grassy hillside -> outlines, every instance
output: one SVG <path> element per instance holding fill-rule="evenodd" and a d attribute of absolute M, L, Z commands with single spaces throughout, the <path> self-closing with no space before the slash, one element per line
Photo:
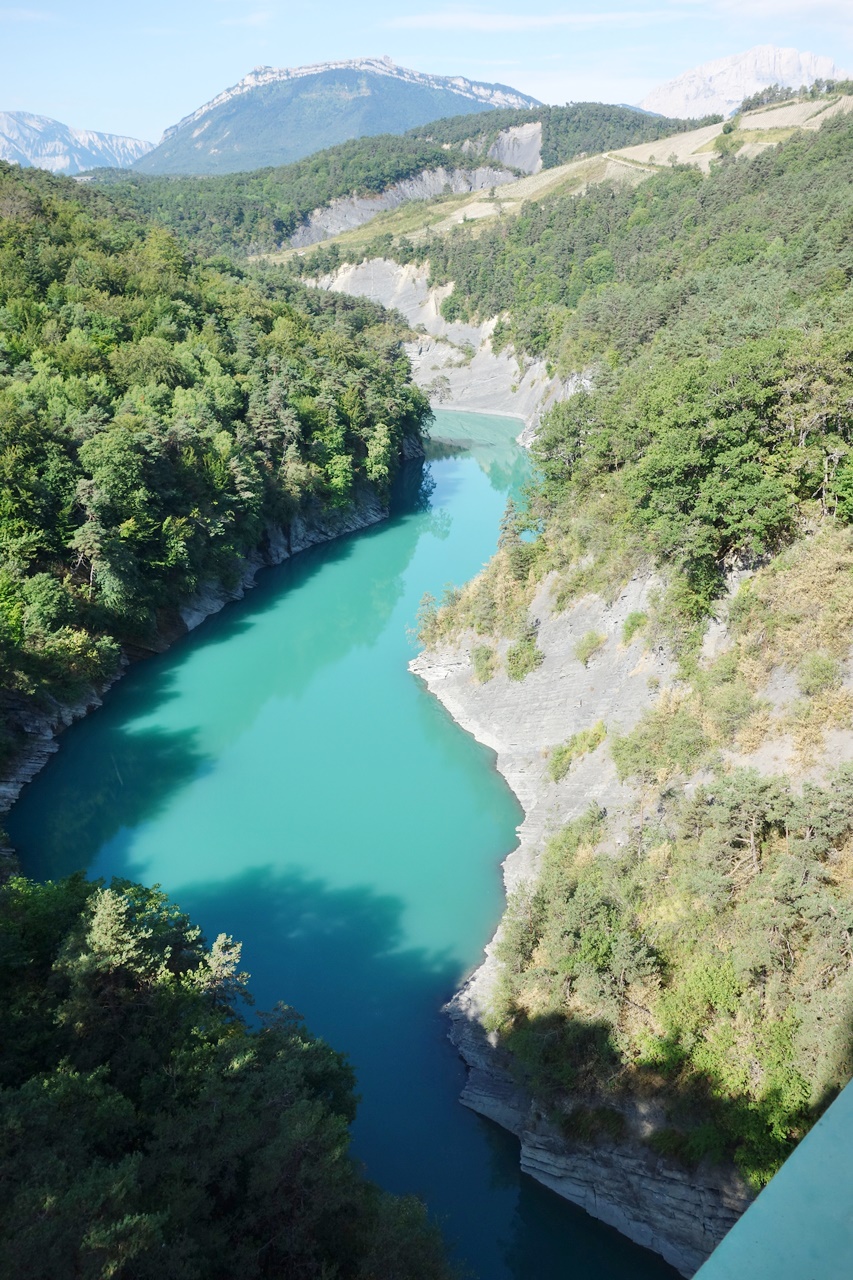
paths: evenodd
<path fill-rule="evenodd" d="M 635 573 L 656 570 L 665 582 L 649 615 L 631 615 L 624 640 L 668 647 L 678 660 L 678 677 L 632 733 L 621 737 L 603 724 L 568 740 L 550 761 L 555 787 L 584 751 L 605 751 L 638 797 L 627 837 L 595 810 L 555 837 L 544 854 L 540 879 L 510 902 L 501 949 L 505 977 L 492 1020 L 526 1080 L 571 1141 L 618 1140 L 637 1101 L 655 1101 L 668 1115 L 649 1140 L 658 1150 L 684 1162 L 733 1158 L 755 1187 L 765 1182 L 853 1071 L 849 1029 L 853 1003 L 853 886 L 849 863 L 853 826 L 851 768 L 832 768 L 852 727 L 850 571 L 853 533 L 853 186 L 853 118 L 840 116 L 751 160 L 724 156 L 707 177 L 685 167 L 662 171 L 634 190 L 601 186 L 578 198 L 546 200 L 474 237 L 467 228 L 413 249 L 429 261 L 434 281 L 455 280 L 448 315 L 506 315 L 500 335 L 522 354 L 544 354 L 562 374 L 584 371 L 590 385 L 547 413 L 533 450 L 537 472 L 524 509 L 507 516 L 500 552 L 479 578 L 423 612 L 423 636 L 429 643 L 466 633 L 481 681 L 499 670 L 500 635 L 510 678 L 524 679 L 541 658 L 527 606 L 546 577 L 559 610 L 592 590 L 612 599 Z M 722 657 L 702 658 L 700 643 L 709 617 L 720 610 L 728 570 L 758 570 L 725 609 L 728 639 Z M 601 637 L 590 634 L 571 660 L 592 662 Z"/>
<path fill-rule="evenodd" d="M 12 750 L 21 706 L 50 694 L 68 698 L 113 673 L 122 643 L 151 644 L 159 622 L 204 580 L 231 577 L 239 556 L 260 544 L 270 523 L 286 525 L 308 502 L 345 507 L 365 482 L 384 494 L 393 479 L 405 435 L 417 436 L 429 406 L 411 383 L 394 323 L 376 307 L 295 288 L 270 271 L 249 277 L 227 265 L 196 267 L 168 232 L 116 210 L 106 194 L 36 171 L 1 165 L 0 170 L 0 464 L 3 480 L 0 514 L 0 660 L 7 727 L 1 748 Z"/>

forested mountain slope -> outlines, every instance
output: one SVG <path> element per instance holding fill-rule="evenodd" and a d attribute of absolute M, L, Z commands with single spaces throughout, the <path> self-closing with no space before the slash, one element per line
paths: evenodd
<path fill-rule="evenodd" d="M 369 139 L 356 139 L 311 155 L 290 165 L 244 173 L 205 177 L 155 176 L 115 170 L 90 175 L 90 180 L 99 186 L 109 186 L 112 199 L 168 228 L 186 244 L 202 254 L 230 253 L 247 254 L 277 247 L 286 242 L 312 211 L 348 194 L 374 195 L 405 179 L 441 167 L 470 167 L 473 157 L 457 148 L 445 148 L 437 141 L 385 134 Z"/>
<path fill-rule="evenodd" d="M 540 123 L 542 128 L 541 157 L 544 169 L 564 164 L 582 154 L 592 154 L 647 141 L 654 141 L 713 122 L 719 117 L 709 116 L 699 119 L 681 119 L 643 113 L 626 106 L 580 101 L 561 106 L 540 106 L 528 109 L 502 109 L 475 116 L 460 116 L 443 119 L 410 131 L 408 136 L 455 146 L 479 147 L 487 153 L 503 130 L 531 123 Z"/>
<path fill-rule="evenodd" d="M 295 68 L 261 67 L 166 131 L 160 144 L 137 164 L 146 173 L 226 173 L 291 162 L 352 138 L 388 133 L 397 133 L 452 113 L 477 112 L 490 105 L 522 107 L 536 105 L 536 99 L 505 86 L 421 73 L 394 65 L 390 60 L 370 58 Z"/>
<path fill-rule="evenodd" d="M 282 247 L 313 211 L 347 195 L 375 196 L 407 178 L 437 169 L 469 169 L 480 164 L 494 164 L 501 134 L 518 126 L 541 123 L 541 161 L 547 169 L 585 153 L 659 139 L 696 126 L 696 122 L 651 117 L 625 108 L 593 103 L 560 108 L 502 109 L 438 121 L 400 136 L 384 133 L 378 137 L 353 139 L 287 165 L 250 172 L 207 177 L 163 176 L 117 171 L 93 173 L 88 181 L 110 186 L 113 199 L 169 228 L 183 242 L 204 253 L 256 253 Z"/>
<path fill-rule="evenodd" d="M 508 517 L 499 554 L 480 577 L 423 613 L 427 644 L 464 643 L 475 681 L 529 680 L 540 698 L 546 670 L 606 670 L 615 653 L 635 652 L 638 678 L 651 656 L 669 652 L 676 666 L 630 733 L 598 720 L 592 693 L 567 714 L 565 741 L 548 743 L 551 788 L 570 787 L 574 770 L 589 759 L 634 790 L 629 814 L 581 811 L 541 854 L 539 873 L 512 898 L 497 948 L 500 976 L 491 996 L 490 1025 L 569 1147 L 635 1141 L 684 1166 L 732 1159 L 752 1187 L 763 1185 L 853 1071 L 849 1030 L 853 999 L 853 905 L 848 861 L 853 828 L 850 575 L 853 514 L 853 118 L 839 116 L 750 160 L 723 156 L 706 177 L 686 166 L 663 170 L 633 189 L 599 185 L 580 197 L 540 201 L 513 218 L 406 247 L 406 256 L 428 259 L 434 282 L 454 281 L 445 312 L 457 316 L 504 316 L 496 336 L 523 355 L 544 354 L 563 375 L 583 373 L 587 386 L 547 413 L 533 450 L 537 473 L 525 509 Z M 576 636 L 570 652 L 542 654 L 534 612 L 576 610 L 597 599 L 602 618 L 636 576 L 660 581 L 645 610 Z M 638 1126 L 637 1113 L 659 1119 Z"/>
<path fill-rule="evenodd" d="M 158 627 L 203 581 L 232 577 L 239 557 L 260 544 L 271 526 L 286 526 L 310 503 L 317 509 L 347 508 L 366 484 L 381 496 L 388 492 L 406 436 L 417 438 L 429 406 L 411 384 L 396 325 L 377 308 L 287 285 L 273 271 L 248 277 L 225 264 L 197 267 L 167 232 L 115 208 L 106 194 L 46 174 L 2 165 L 0 169 L 0 464 L 2 471 L 0 602 L 0 661 L 7 719 L 14 726 L 20 706 L 50 694 L 67 699 L 114 673 L 122 644 L 156 645 Z M 6 726 L 3 752 L 15 749 L 15 732 Z"/>

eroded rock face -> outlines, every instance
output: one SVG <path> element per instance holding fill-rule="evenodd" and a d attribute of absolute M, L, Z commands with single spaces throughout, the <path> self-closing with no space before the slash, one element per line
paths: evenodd
<path fill-rule="evenodd" d="M 497 766 L 525 809 L 517 847 L 503 863 L 507 892 L 534 878 L 548 837 L 595 803 L 608 811 L 613 856 L 627 840 L 633 817 L 634 791 L 619 781 L 606 743 L 574 764 L 568 775 L 557 784 L 548 776 L 546 749 L 566 741 L 574 733 L 603 720 L 609 732 L 629 732 L 657 697 L 655 681 L 665 686 L 675 677 L 672 663 L 662 652 L 648 653 L 640 639 L 625 647 L 620 638 L 628 613 L 648 610 L 650 593 L 660 584 L 650 575 L 636 577 L 610 606 L 598 596 L 586 596 L 561 615 L 551 611 L 548 583 L 541 589 L 529 613 L 539 619 L 538 643 L 545 656 L 541 665 L 521 682 L 512 682 L 503 671 L 484 684 L 475 683 L 468 644 L 420 655 L 409 665 L 461 725 L 497 753 Z M 637 1242 L 660 1253 L 685 1275 L 692 1275 L 746 1208 L 752 1197 L 734 1171 L 709 1167 L 688 1173 L 654 1153 L 641 1139 L 666 1119 L 651 1113 L 654 1103 L 623 1104 L 627 1135 L 617 1143 L 570 1144 L 556 1131 L 511 1074 L 509 1058 L 483 1026 L 500 972 L 494 952 L 500 928 L 481 965 L 450 1003 L 451 1037 L 470 1070 L 462 1102 L 518 1135 L 522 1169 Z M 574 655 L 575 644 L 590 630 L 606 636 L 605 643 L 585 667 Z"/>
<path fill-rule="evenodd" d="M 428 283 L 428 267 L 414 264 L 402 265 L 386 259 L 376 259 L 357 264 L 348 264 L 315 282 L 322 287 L 372 300 L 401 312 L 412 327 L 423 331 L 422 335 L 406 345 L 415 383 L 428 393 L 436 407 L 515 416 L 524 424 L 523 444 L 529 444 L 544 410 L 586 384 L 582 377 L 562 380 L 549 374 L 544 360 L 519 360 L 511 350 L 493 351 L 491 340 L 497 321 L 495 317 L 478 326 L 445 320 L 441 313 L 441 304 L 452 291 L 452 284 L 431 288 Z"/>
<path fill-rule="evenodd" d="M 303 248 L 365 224 L 377 214 L 391 210 L 411 201 L 431 199 L 448 191 L 457 194 L 487 189 L 515 181 L 517 177 L 506 169 L 487 166 L 480 166 L 473 169 L 447 169 L 443 167 L 423 172 L 393 185 L 377 195 L 341 197 L 312 212 L 306 221 L 290 238 L 291 248 Z"/>
<path fill-rule="evenodd" d="M 58 749 L 57 737 L 67 727 L 101 705 L 105 691 L 124 674 L 128 660 L 123 659 L 120 669 L 113 679 L 101 687 L 87 690 L 73 703 L 61 703 L 54 699 L 46 699 L 42 705 L 36 705 L 22 696 L 6 692 L 2 694 L 2 709 L 4 721 L 8 729 L 24 743 L 22 749 L 6 767 L 0 779 L 0 814 L 8 812 L 18 797 L 24 785 L 33 779 Z M 15 870 L 13 863 L 10 867 L 0 866 L 0 881 L 4 870 Z M 12 850 L 0 850 L 0 854 L 11 854 Z"/>
<path fill-rule="evenodd" d="M 655 88 L 645 96 L 640 105 L 644 110 L 672 117 L 688 118 L 717 113 L 727 116 L 735 112 L 745 98 L 773 84 L 791 86 L 812 85 L 816 79 L 837 79 L 845 77 L 828 57 L 772 45 L 759 45 L 739 54 L 731 55 L 705 63 Z"/>
<path fill-rule="evenodd" d="M 564 779 L 554 784 L 547 772 L 547 748 L 562 744 L 574 733 L 604 721 L 609 733 L 630 731 L 657 696 L 648 683 L 653 679 L 665 684 L 673 675 L 672 663 L 663 653 L 649 654 L 639 638 L 626 648 L 621 642 L 621 628 L 629 613 L 649 609 L 649 596 L 660 583 L 650 576 L 633 580 L 611 606 L 591 594 L 562 614 L 552 614 L 549 583 L 544 585 L 531 605 L 530 616 L 539 619 L 537 642 L 544 655 L 542 664 L 521 682 L 511 681 L 503 670 L 485 684 L 476 683 L 469 653 L 473 643 L 420 653 L 409 665 L 463 728 L 497 753 L 497 767 L 525 810 L 525 818 L 518 831 L 519 843 L 502 864 L 508 893 L 535 876 L 546 839 L 595 803 L 607 810 L 616 843 L 627 837 L 627 825 L 635 796 L 631 787 L 619 781 L 606 743 L 577 761 Z M 450 1005 L 451 1016 L 477 1021 L 489 1011 L 497 969 L 492 953 L 494 942 L 486 948 L 486 960 Z M 574 646 L 590 630 L 606 635 L 606 642 L 586 667 L 574 656 Z"/>
<path fill-rule="evenodd" d="M 489 150 L 489 157 L 520 171 L 526 174 L 534 174 L 540 172 L 543 166 L 541 155 L 542 135 L 542 122 L 533 122 L 528 124 L 512 126 L 502 131 Z"/>
<path fill-rule="evenodd" d="M 89 169 L 102 167 L 127 168 L 153 149 L 154 144 L 131 138 L 71 127 L 49 118 L 22 111 L 0 112 L 0 159 L 26 167 L 33 166 L 66 175 L 75 175 Z"/>

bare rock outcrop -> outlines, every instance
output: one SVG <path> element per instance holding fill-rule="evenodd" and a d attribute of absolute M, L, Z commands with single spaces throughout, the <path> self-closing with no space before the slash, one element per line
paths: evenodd
<path fill-rule="evenodd" d="M 543 166 L 541 154 L 542 138 L 542 123 L 537 121 L 527 124 L 512 126 L 502 131 L 490 148 L 488 154 L 490 158 L 526 174 L 535 174 L 540 172 Z"/>
<path fill-rule="evenodd" d="M 291 248 L 302 248 L 318 243 L 330 237 L 363 225 L 379 213 L 389 211 L 411 201 L 431 199 L 447 192 L 458 194 L 490 189 L 516 180 L 516 175 L 507 169 L 490 166 L 479 166 L 472 169 L 448 169 L 443 167 L 427 170 L 394 184 L 374 195 L 340 197 L 333 200 L 327 205 L 313 210 L 304 224 L 295 231 L 289 241 Z"/>
<path fill-rule="evenodd" d="M 491 344 L 498 317 L 477 325 L 445 320 L 440 308 L 454 286 L 429 287 L 428 267 L 414 264 L 403 265 L 387 259 L 373 259 L 357 264 L 347 264 L 317 281 L 322 287 L 372 300 L 401 312 L 412 327 L 422 333 L 406 345 L 415 381 L 442 408 L 515 416 L 534 432 L 543 411 L 553 402 L 565 398 L 584 383 L 582 378 L 563 380 L 550 373 L 544 361 L 520 358 L 509 348 L 496 352 Z"/>

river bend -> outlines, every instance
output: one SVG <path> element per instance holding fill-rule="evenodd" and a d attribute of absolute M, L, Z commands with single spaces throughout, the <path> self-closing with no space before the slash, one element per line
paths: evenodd
<path fill-rule="evenodd" d="M 406 668 L 414 651 L 410 634 L 421 595 L 473 576 L 493 551 L 506 499 L 524 481 L 526 458 L 514 442 L 516 420 L 438 411 L 427 463 L 407 462 L 389 522 L 305 553 L 259 576 L 255 589 L 159 657 L 139 664 L 110 692 L 103 708 L 65 733 L 61 750 L 25 792 L 7 822 L 26 875 L 49 879 L 78 870 L 160 884 L 212 937 L 223 931 L 241 939 L 259 1009 L 284 999 L 355 1063 L 361 1098 L 353 1145 L 371 1177 L 391 1190 L 420 1192 L 443 1223 L 455 1252 L 481 1280 L 662 1280 L 675 1274 L 662 1262 L 519 1173 L 516 1140 L 458 1104 L 464 1070 L 447 1038 L 441 1006 L 478 959 L 502 912 L 501 860 L 514 844 L 519 807 L 495 769 L 492 754 L 459 729 Z"/>

